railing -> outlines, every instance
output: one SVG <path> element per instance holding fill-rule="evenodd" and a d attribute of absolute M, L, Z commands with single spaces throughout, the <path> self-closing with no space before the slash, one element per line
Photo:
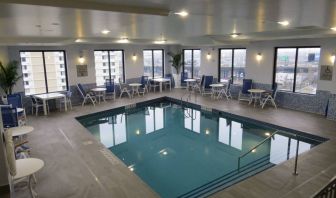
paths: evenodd
<path fill-rule="evenodd" d="M 243 154 L 238 157 L 238 172 L 240 171 L 241 161 L 241 159 L 250 153 L 256 151 L 254 150 L 263 144 L 268 140 L 274 136 L 274 135 L 280 131 L 277 130 L 268 137 L 266 138 L 258 144 L 250 149 L 249 151 Z"/>
<path fill-rule="evenodd" d="M 317 193 L 314 196 L 313 194 L 313 198 L 332 198 L 336 197 L 336 175 L 335 177 L 331 179 L 330 183 Z"/>

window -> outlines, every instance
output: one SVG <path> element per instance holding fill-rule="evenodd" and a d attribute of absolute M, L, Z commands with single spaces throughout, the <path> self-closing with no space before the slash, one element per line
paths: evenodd
<path fill-rule="evenodd" d="M 106 79 L 114 79 L 114 82 L 118 83 L 120 78 L 123 83 L 125 81 L 124 64 L 124 54 L 123 50 L 95 50 L 94 52 L 95 60 L 96 82 L 97 86 L 100 86 L 105 84 Z"/>
<path fill-rule="evenodd" d="M 201 76 L 200 72 L 201 58 L 201 50 L 197 49 L 189 49 L 187 50 L 183 50 L 183 56 L 184 60 L 183 71 L 187 73 L 187 78 L 200 78 Z"/>
<path fill-rule="evenodd" d="M 25 86 L 25 94 L 27 95 L 54 92 L 67 90 L 68 86 L 67 84 L 67 80 L 63 82 L 61 79 L 67 79 L 66 71 L 65 51 L 21 51 L 20 54 L 21 62 L 23 73 L 23 79 Z"/>
<path fill-rule="evenodd" d="M 276 48 L 275 67 L 274 82 L 278 83 L 278 89 L 281 90 L 300 93 L 311 94 L 315 94 L 316 92 L 318 76 L 318 69 L 320 57 L 320 47 L 289 47 L 287 48 Z"/>
<path fill-rule="evenodd" d="M 219 62 L 219 74 L 218 78 L 220 79 L 220 82 L 227 82 L 232 79 L 234 84 L 242 84 L 242 82 L 245 77 L 246 56 L 246 49 L 219 49 L 219 57 L 220 55 Z"/>
<path fill-rule="evenodd" d="M 164 110 L 163 108 L 155 107 L 148 107 L 146 110 L 145 120 L 146 126 L 146 134 L 151 133 L 153 132 L 164 128 Z"/>
<path fill-rule="evenodd" d="M 144 66 L 144 76 L 148 76 L 152 78 L 157 77 L 163 77 L 164 75 L 164 60 L 163 55 L 164 51 L 162 50 L 143 50 Z"/>

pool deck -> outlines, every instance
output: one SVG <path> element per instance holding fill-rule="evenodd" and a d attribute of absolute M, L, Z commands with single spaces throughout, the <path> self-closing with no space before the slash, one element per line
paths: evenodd
<path fill-rule="evenodd" d="M 38 183 L 35 188 L 40 197 L 56 198 L 71 197 L 103 198 L 107 197 L 130 198 L 139 197 L 143 198 L 160 197 L 136 175 L 132 172 L 116 157 L 111 152 L 107 152 L 103 145 L 97 141 L 80 123 L 76 121 L 75 117 L 118 107 L 164 96 L 180 99 L 185 94 L 185 90 L 176 89 L 170 92 L 148 94 L 143 97 L 136 97 L 132 99 L 125 98 L 114 100 L 108 100 L 94 106 L 88 104 L 84 107 L 76 106 L 69 112 L 52 112 L 47 116 L 28 116 L 28 124 L 34 126 L 35 130 L 28 137 L 33 156 L 45 160 L 45 166 L 37 175 Z M 299 156 L 298 165 L 299 176 L 293 176 L 294 159 L 292 159 L 265 171 L 215 194 L 211 197 L 267 198 L 272 197 L 309 197 L 323 187 L 336 173 L 336 122 L 328 120 L 322 116 L 287 109 L 267 107 L 263 109 L 249 105 L 245 102 L 240 103 L 236 100 L 212 100 L 209 96 L 203 97 L 199 95 L 193 95 L 191 101 L 193 103 L 266 122 L 331 139 Z M 17 189 L 16 197 L 28 197 L 28 189 Z"/>

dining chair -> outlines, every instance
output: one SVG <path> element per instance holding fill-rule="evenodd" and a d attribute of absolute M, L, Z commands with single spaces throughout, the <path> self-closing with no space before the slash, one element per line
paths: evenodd
<path fill-rule="evenodd" d="M 240 91 L 238 97 L 238 102 L 241 101 L 251 101 L 251 94 L 248 90 L 252 89 L 252 79 L 243 79 L 242 89 Z"/>
<path fill-rule="evenodd" d="M 17 116 L 19 120 L 19 124 L 22 125 L 24 125 L 27 119 L 26 114 L 25 108 L 23 107 L 22 103 L 22 99 L 21 94 L 17 93 L 15 93 L 7 96 L 7 100 L 9 105 L 12 105 L 13 108 L 17 108 Z"/>
<path fill-rule="evenodd" d="M 4 129 L 5 128 L 15 127 L 18 126 L 18 119 L 17 108 L 13 107 L 11 106 L 13 105 L 0 105 L 1 109 L 2 119 Z"/>
<path fill-rule="evenodd" d="M 33 115 L 34 113 L 34 108 L 35 110 L 36 117 L 38 115 L 38 111 L 41 107 L 43 110 L 43 102 L 39 99 L 32 95 L 30 95 L 30 97 L 32 104 L 31 103 L 32 108 L 31 111 Z M 47 112 L 49 112 L 49 106 L 47 102 L 46 106 L 47 104 Z"/>
<path fill-rule="evenodd" d="M 262 102 L 261 103 L 263 109 L 264 107 L 265 106 L 267 102 L 271 102 L 271 103 L 275 108 L 276 110 L 277 108 L 277 106 L 275 101 L 278 89 L 278 87 L 277 83 L 274 83 L 274 86 L 272 91 L 271 92 L 267 92 L 263 94 L 262 98 Z"/>
<path fill-rule="evenodd" d="M 128 85 L 127 84 L 122 82 L 120 78 L 117 80 L 119 81 L 120 95 L 119 97 L 120 99 L 125 92 L 129 97 L 130 99 L 131 97 L 131 90 L 130 90 Z"/>
<path fill-rule="evenodd" d="M 105 96 L 109 97 L 112 96 L 115 101 L 116 95 L 115 90 L 115 86 L 114 79 L 106 79 L 105 85 L 106 87 Z"/>
<path fill-rule="evenodd" d="M 72 93 L 71 91 L 67 91 L 64 93 L 66 97 L 66 101 L 65 101 L 62 99 L 59 100 L 60 104 L 59 109 L 60 107 L 60 112 L 62 108 L 62 105 L 66 105 L 64 103 L 66 102 L 68 108 L 69 106 L 72 111 L 72 103 L 71 101 Z"/>
<path fill-rule="evenodd" d="M 213 82 L 213 76 L 204 76 L 204 83 L 202 89 L 202 95 L 210 95 L 214 94 L 212 92 L 212 87 L 210 86 Z"/>

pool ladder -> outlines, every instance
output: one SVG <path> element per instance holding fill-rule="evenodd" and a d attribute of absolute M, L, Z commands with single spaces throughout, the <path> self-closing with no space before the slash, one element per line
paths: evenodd
<path fill-rule="evenodd" d="M 184 112 L 184 117 L 188 118 L 192 118 L 194 121 L 196 118 L 196 114 L 195 117 L 191 108 L 186 108 L 186 111 L 182 111 Z M 189 102 L 189 100 L 191 97 L 191 92 L 188 92 L 188 93 L 182 96 L 180 101 L 181 103 L 181 109 L 184 110 L 183 107 L 183 102 L 184 102 L 183 98 L 187 95 L 188 97 L 186 98 L 186 102 Z"/>

